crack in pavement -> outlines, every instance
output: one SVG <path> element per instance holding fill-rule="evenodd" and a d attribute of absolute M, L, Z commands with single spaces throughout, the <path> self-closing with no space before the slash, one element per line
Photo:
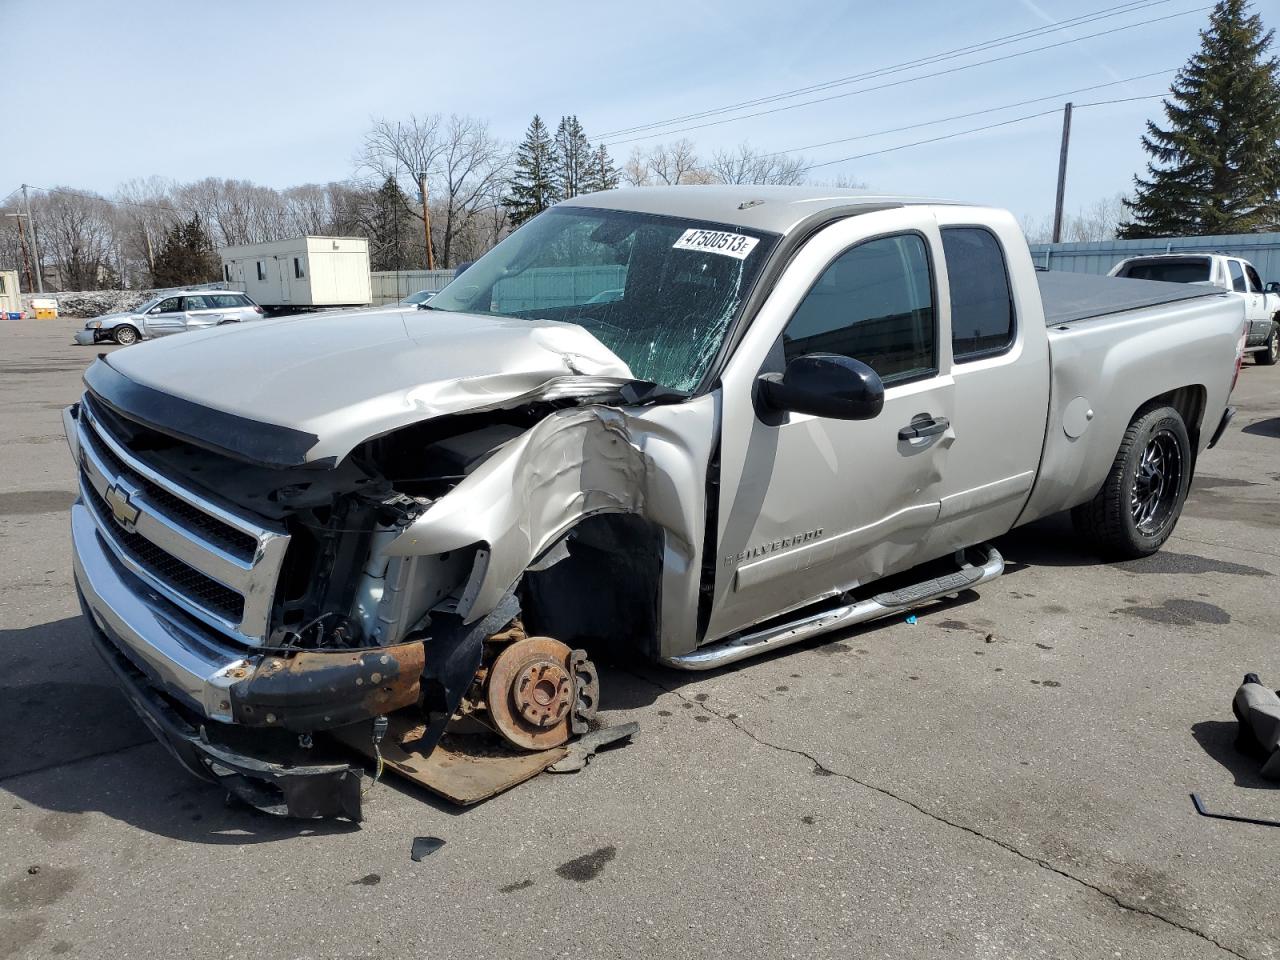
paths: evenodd
<path fill-rule="evenodd" d="M 42 766 L 5 775 L 0 777 L 0 784 L 24 777 L 59 769 L 87 761 L 122 753 L 152 744 L 158 743 L 153 737 L 130 744 L 77 757 L 71 759 L 58 761 Z"/>
<path fill-rule="evenodd" d="M 1171 541 L 1183 541 L 1200 545 L 1246 552 L 1280 559 L 1280 553 L 1243 547 L 1236 544 L 1224 544 L 1220 542 L 1202 540 L 1180 534 L 1169 537 Z"/>
<path fill-rule="evenodd" d="M 1046 860 L 1029 854 L 1010 843 L 984 833 L 972 827 L 946 818 L 893 791 L 829 767 L 805 750 L 776 743 L 763 738 L 749 729 L 736 718 L 714 710 L 704 701 L 695 700 L 652 678 L 627 669 L 635 677 L 700 708 L 737 729 L 758 744 L 770 749 L 802 758 L 813 764 L 816 771 L 848 781 L 905 805 L 936 822 L 948 826 L 995 845 L 1029 863 L 1044 869 L 1100 895 L 1122 910 L 1152 918 L 1196 937 L 1241 960 L 1255 960 L 1227 946 L 1200 930 L 1165 916 L 1146 907 L 1126 902 L 1113 893 L 1058 867 Z"/>

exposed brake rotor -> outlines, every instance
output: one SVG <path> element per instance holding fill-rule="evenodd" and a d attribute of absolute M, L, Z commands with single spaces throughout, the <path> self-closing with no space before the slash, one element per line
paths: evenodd
<path fill-rule="evenodd" d="M 566 645 L 550 637 L 523 637 L 502 648 L 484 673 L 484 701 L 492 727 L 511 744 L 526 750 L 543 750 L 563 744 L 575 733 L 585 732 L 588 720 L 595 715 L 599 688 L 596 671 L 584 652 L 572 650 Z"/>

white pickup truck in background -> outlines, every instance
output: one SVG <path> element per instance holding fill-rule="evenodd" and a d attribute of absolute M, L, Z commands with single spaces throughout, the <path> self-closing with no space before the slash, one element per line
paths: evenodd
<path fill-rule="evenodd" d="M 1171 254 L 1134 257 L 1122 261 L 1110 271 L 1109 276 L 1167 282 L 1194 283 L 1214 286 L 1243 300 L 1249 325 L 1246 350 L 1252 350 L 1258 363 L 1272 366 L 1280 357 L 1280 282 L 1263 283 L 1257 270 L 1249 261 L 1227 254 Z"/>

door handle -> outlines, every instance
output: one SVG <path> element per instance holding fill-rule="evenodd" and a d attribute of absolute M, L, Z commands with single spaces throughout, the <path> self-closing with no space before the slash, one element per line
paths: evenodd
<path fill-rule="evenodd" d="M 898 433 L 899 439 L 905 441 L 937 436 L 945 432 L 950 426 L 950 420 L 944 416 L 925 420 L 916 421 L 909 425 L 900 429 Z"/>

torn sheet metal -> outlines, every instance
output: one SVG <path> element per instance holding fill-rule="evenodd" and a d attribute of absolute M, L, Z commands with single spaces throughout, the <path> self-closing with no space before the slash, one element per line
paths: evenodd
<path fill-rule="evenodd" d="M 581 326 L 561 322 L 415 310 L 406 312 L 371 312 L 360 315 L 358 337 L 354 335 L 349 311 L 261 321 L 227 333 L 228 328 L 198 331 L 187 337 L 157 339 L 136 357 L 125 351 L 110 356 L 109 367 L 129 383 L 242 420 L 248 430 L 256 423 L 316 438 L 302 460 L 335 463 L 365 440 L 432 417 L 515 405 L 527 399 L 598 395 L 634 378 L 627 364 Z M 281 355 L 279 328 L 288 326 L 293 334 L 287 355 Z M 297 466 L 298 452 L 291 447 L 279 454 L 289 460 L 272 466 Z M 163 409 L 143 419 L 164 430 Z M 227 390 L 226 370 L 236 370 L 236 389 Z"/>
<path fill-rule="evenodd" d="M 584 769 L 598 750 L 632 737 L 639 729 L 639 724 L 635 721 L 611 727 L 599 727 L 567 745 L 568 754 L 547 768 L 551 773 L 569 773 L 578 772 Z"/>
<path fill-rule="evenodd" d="M 696 617 L 705 509 L 706 472 L 716 432 L 718 396 L 710 395 L 673 406 L 656 406 L 632 410 L 594 405 L 557 411 L 505 445 L 412 523 L 386 550 L 389 556 L 443 553 L 483 544 L 487 559 L 478 583 L 470 585 L 457 612 L 470 622 L 490 610 L 524 572 L 581 519 L 599 513 L 633 513 L 652 521 L 664 531 L 660 651 L 664 656 L 691 651 L 696 644 Z"/>
<path fill-rule="evenodd" d="M 562 746 L 536 752 L 517 751 L 503 745 L 494 734 L 482 733 L 448 733 L 425 754 L 416 748 L 427 728 L 406 711 L 403 715 L 391 717 L 389 731 L 381 746 L 382 759 L 387 767 L 454 803 L 465 806 L 479 802 L 530 779 L 567 755 L 568 747 Z M 373 757 L 372 745 L 362 728 L 354 727 L 337 732 L 338 739 L 367 756 Z"/>

